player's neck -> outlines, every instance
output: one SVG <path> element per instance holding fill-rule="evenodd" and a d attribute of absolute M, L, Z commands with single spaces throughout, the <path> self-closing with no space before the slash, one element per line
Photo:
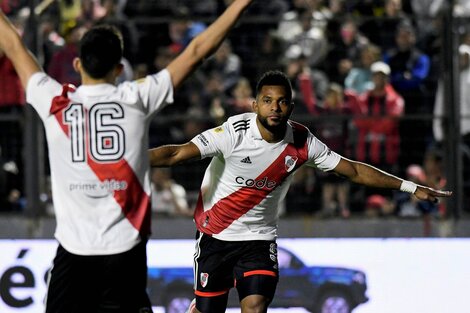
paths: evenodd
<path fill-rule="evenodd" d="M 117 78 L 121 73 L 122 71 L 122 65 L 120 64 L 117 65 L 107 73 L 104 77 L 96 78 L 92 77 L 83 67 L 80 59 L 76 58 L 74 61 L 74 69 L 80 74 L 81 80 L 81 85 L 85 85 L 111 84 L 115 86 Z"/>
<path fill-rule="evenodd" d="M 276 143 L 280 141 L 284 138 L 287 126 L 288 125 L 284 125 L 284 127 L 279 127 L 276 129 L 267 129 L 257 118 L 257 125 L 260 132 L 261 136 L 266 142 L 271 143 Z"/>
<path fill-rule="evenodd" d="M 96 79 L 85 75 L 83 76 L 82 77 L 82 85 L 88 85 L 107 84 L 115 84 L 115 78 L 110 78 L 108 77 Z"/>

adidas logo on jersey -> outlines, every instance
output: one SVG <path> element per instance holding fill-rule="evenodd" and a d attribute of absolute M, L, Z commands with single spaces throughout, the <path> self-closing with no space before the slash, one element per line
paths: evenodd
<path fill-rule="evenodd" d="M 248 157 L 250 156 L 246 157 L 240 161 L 240 162 L 248 164 L 251 164 L 252 163 L 250 157 Z"/>
<path fill-rule="evenodd" d="M 242 120 L 235 122 L 232 124 L 236 132 L 245 130 L 245 131 L 250 128 L 250 120 Z"/>

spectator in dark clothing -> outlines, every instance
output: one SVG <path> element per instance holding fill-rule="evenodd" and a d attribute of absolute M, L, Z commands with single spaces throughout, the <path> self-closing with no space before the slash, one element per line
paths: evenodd
<path fill-rule="evenodd" d="M 383 51 L 387 51 L 395 46 L 395 39 L 394 35 L 399 24 L 403 21 L 408 19 L 402 8 L 402 4 L 401 0 L 386 0 L 384 7 L 383 14 L 378 14 L 374 16 L 374 18 L 365 20 L 359 27 L 361 31 L 370 41 L 379 46 L 380 46 Z M 378 9 L 377 12 L 381 12 Z"/>
<path fill-rule="evenodd" d="M 186 47 L 193 38 L 206 29 L 207 26 L 201 22 L 191 21 L 191 13 L 188 8 L 184 6 L 174 10 L 172 14 L 173 18 L 169 23 L 169 36 L 172 42 L 172 44 L 180 46 L 180 51 Z"/>
<path fill-rule="evenodd" d="M 396 34 L 396 48 L 386 54 L 386 60 L 390 66 L 392 71 L 391 76 L 391 82 L 397 90 L 402 91 L 414 90 L 419 89 L 421 85 L 426 78 L 429 72 L 429 58 L 415 47 L 415 34 L 413 26 L 411 24 L 404 22 L 398 28 Z"/>
<path fill-rule="evenodd" d="M 233 51 L 230 41 L 226 39 L 210 59 L 206 60 L 205 64 L 201 68 L 202 71 L 205 72 L 208 77 L 214 74 L 218 75 L 221 80 L 224 92 L 227 93 L 237 82 L 241 76 L 242 64 L 241 58 Z"/>
<path fill-rule="evenodd" d="M 283 53 L 282 43 L 281 40 L 275 31 L 271 30 L 264 33 L 262 38 L 261 43 L 256 54 L 253 54 L 254 73 L 253 77 L 259 77 L 265 72 L 272 69 L 282 69 L 283 67 L 281 63 L 281 57 Z"/>
<path fill-rule="evenodd" d="M 398 26 L 396 34 L 396 48 L 385 55 L 384 60 L 389 64 L 391 71 L 390 82 L 395 89 L 404 99 L 407 104 L 405 110 L 405 115 L 409 116 L 432 113 L 432 105 L 427 100 L 427 92 L 425 83 L 430 71 L 430 62 L 429 57 L 416 48 L 415 44 L 416 40 L 414 29 L 411 24 L 404 22 Z M 432 137 L 432 121 L 407 119 L 401 122 L 400 126 L 401 150 L 409 152 L 401 155 L 401 168 L 405 168 L 410 164 L 422 164 L 422 159 L 420 153 L 413 154 L 412 151 L 425 151 L 428 144 Z"/>
<path fill-rule="evenodd" d="M 226 110 L 226 118 L 233 115 L 252 111 L 252 104 L 254 100 L 253 90 L 248 79 L 242 76 L 231 90 L 230 95 L 227 99 Z"/>
<path fill-rule="evenodd" d="M 324 63 L 326 72 L 330 80 L 343 85 L 345 78 L 353 67 L 360 65 L 360 52 L 364 45 L 368 44 L 368 39 L 359 33 L 356 22 L 351 18 L 347 18 L 342 24 L 340 28 L 340 36 L 338 41 L 331 43 L 332 48 L 328 54 L 326 62 Z"/>
<path fill-rule="evenodd" d="M 139 35 L 135 26 L 123 13 L 118 5 L 117 1 L 113 0 L 102 0 L 104 12 L 104 16 L 97 21 L 97 24 L 107 24 L 112 25 L 118 28 L 122 34 L 124 42 L 124 48 L 123 57 L 130 61 L 130 62 L 134 62 L 135 58 L 137 54 L 138 42 Z"/>

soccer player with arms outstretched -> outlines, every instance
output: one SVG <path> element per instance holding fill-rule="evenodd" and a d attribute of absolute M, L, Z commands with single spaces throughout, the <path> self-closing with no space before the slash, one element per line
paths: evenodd
<path fill-rule="evenodd" d="M 357 183 L 377 188 L 399 189 L 413 194 L 420 200 L 437 201 L 438 197 L 448 197 L 452 192 L 436 190 L 401 179 L 366 164 L 347 159 L 332 151 L 320 141 L 304 126 L 289 119 L 294 106 L 290 81 L 281 71 L 271 71 L 264 74 L 257 84 L 256 97 L 252 104 L 254 113 L 246 113 L 233 116 L 220 126 L 203 132 L 185 144 L 162 146 L 149 151 L 151 165 L 161 167 L 170 166 L 191 160 L 212 157 L 203 179 L 194 217 L 198 233 L 194 263 L 196 304 L 191 306 L 192 311 L 217 313 L 225 312 L 229 289 L 236 286 L 239 296 L 242 313 L 266 312 L 269 304 L 273 299 L 279 274 L 276 250 L 277 224 L 279 203 L 285 196 L 295 171 L 302 165 L 312 166 L 324 171 L 332 171 Z"/>

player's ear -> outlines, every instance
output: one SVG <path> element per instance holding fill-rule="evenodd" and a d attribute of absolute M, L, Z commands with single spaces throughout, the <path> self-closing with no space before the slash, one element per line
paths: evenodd
<path fill-rule="evenodd" d="M 75 57 L 72 62 L 74 70 L 78 73 L 81 73 L 81 62 L 79 58 L 77 57 Z"/>
<path fill-rule="evenodd" d="M 258 107 L 257 98 L 255 98 L 252 103 L 252 108 L 253 112 L 257 112 Z"/>
<path fill-rule="evenodd" d="M 121 63 L 120 63 L 117 65 L 116 66 L 114 70 L 115 71 L 114 73 L 116 77 L 119 77 L 123 71 L 124 67 L 125 66 Z"/>

